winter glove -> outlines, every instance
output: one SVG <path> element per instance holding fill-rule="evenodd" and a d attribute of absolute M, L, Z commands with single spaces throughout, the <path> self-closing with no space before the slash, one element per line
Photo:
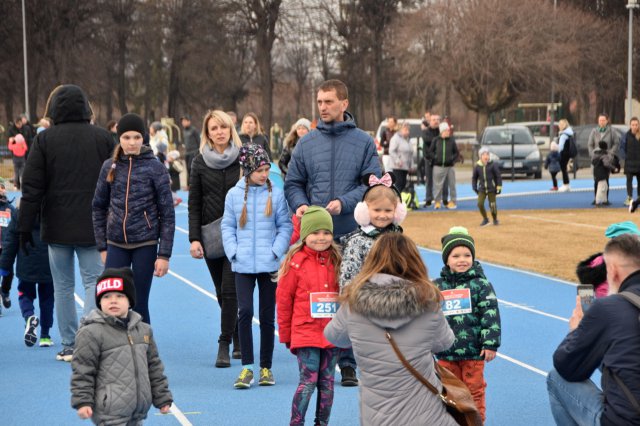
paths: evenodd
<path fill-rule="evenodd" d="M 29 254 L 28 247 L 30 244 L 33 249 L 35 245 L 31 232 L 20 232 L 19 235 L 19 242 L 20 248 L 24 254 L 24 255 L 28 256 Z"/>
<path fill-rule="evenodd" d="M 496 189 L 496 194 L 501 194 L 502 188 L 501 186 L 497 186 Z"/>

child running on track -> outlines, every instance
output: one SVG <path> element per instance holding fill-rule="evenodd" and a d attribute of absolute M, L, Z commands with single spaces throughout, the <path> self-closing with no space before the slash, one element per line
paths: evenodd
<path fill-rule="evenodd" d="M 338 285 L 337 276 L 340 260 L 339 248 L 333 241 L 333 224 L 331 216 L 323 207 L 311 206 L 303 215 L 301 221 L 301 241 L 290 250 L 282 264 L 279 275 L 279 281 L 276 293 L 280 342 L 284 343 L 297 357 L 300 375 L 300 381 L 293 398 L 290 425 L 303 425 L 310 399 L 317 387 L 318 391 L 314 425 L 328 425 L 333 401 L 334 389 L 334 376 L 338 350 L 324 338 L 323 330 L 337 310 Z"/>
<path fill-rule="evenodd" d="M 264 386 L 275 385 L 275 380 L 271 370 L 274 344 L 277 273 L 281 258 L 287 253 L 292 232 L 292 225 L 283 190 L 272 185 L 269 179 L 270 159 L 266 151 L 260 146 L 253 144 L 247 144 L 240 149 L 239 160 L 245 176 L 226 195 L 224 213 L 221 225 L 224 250 L 235 275 L 239 314 L 238 325 L 243 369 L 233 385 L 238 389 L 248 389 L 254 381 L 253 367 L 254 362 L 252 324 L 253 314 L 253 296 L 257 280 L 259 291 L 260 350 L 260 368 L 259 385 Z"/>

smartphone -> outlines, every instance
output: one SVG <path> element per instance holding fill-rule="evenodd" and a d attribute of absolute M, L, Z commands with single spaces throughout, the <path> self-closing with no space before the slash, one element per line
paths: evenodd
<path fill-rule="evenodd" d="M 580 298 L 582 309 L 584 313 L 589 308 L 593 301 L 595 296 L 594 289 L 593 285 L 582 284 L 577 286 L 577 294 Z"/>

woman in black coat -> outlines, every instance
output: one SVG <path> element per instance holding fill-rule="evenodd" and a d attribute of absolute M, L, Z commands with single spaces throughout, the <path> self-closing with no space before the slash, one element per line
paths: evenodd
<path fill-rule="evenodd" d="M 207 113 L 204 118 L 199 152 L 191 164 L 189 200 L 188 204 L 190 253 L 192 257 L 205 260 L 215 286 L 217 297 L 221 310 L 221 331 L 217 358 L 215 363 L 216 367 L 230 367 L 229 346 L 233 340 L 233 359 L 240 359 L 240 350 L 237 327 L 238 306 L 235 285 L 235 277 L 228 258 L 208 259 L 202 245 L 201 227 L 223 217 L 226 193 L 237 183 L 241 176 L 241 170 L 238 158 L 242 143 L 229 116 L 222 111 L 214 110 Z"/>

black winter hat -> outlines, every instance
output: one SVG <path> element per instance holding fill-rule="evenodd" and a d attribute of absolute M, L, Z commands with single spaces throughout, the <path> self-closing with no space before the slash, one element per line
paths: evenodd
<path fill-rule="evenodd" d="M 128 131 L 134 131 L 138 132 L 142 135 L 145 136 L 146 128 L 143 120 L 138 114 L 128 113 L 121 117 L 117 124 L 117 134 L 118 138 L 124 133 Z"/>
<path fill-rule="evenodd" d="M 446 265 L 450 254 L 453 249 L 458 246 L 465 246 L 471 251 L 472 259 L 475 260 L 475 243 L 473 238 L 471 237 L 466 228 L 459 226 L 455 226 L 450 229 L 448 234 L 442 237 L 441 241 L 442 243 L 442 256 L 444 264 Z"/>
<path fill-rule="evenodd" d="M 106 268 L 98 279 L 96 289 L 96 305 L 100 310 L 100 300 L 103 295 L 109 292 L 122 292 L 127 296 L 131 308 L 135 308 L 136 296 L 136 292 L 132 270 L 128 267 L 124 267 L 120 268 Z"/>

